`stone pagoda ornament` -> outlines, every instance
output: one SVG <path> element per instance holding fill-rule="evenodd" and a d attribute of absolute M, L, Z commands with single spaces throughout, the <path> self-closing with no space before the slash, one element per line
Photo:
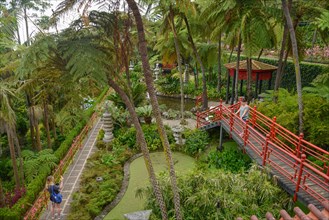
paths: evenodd
<path fill-rule="evenodd" d="M 176 142 L 174 142 L 178 145 L 182 145 L 186 143 L 184 142 L 187 140 L 183 139 L 182 134 L 184 130 L 184 128 L 182 126 L 178 125 L 177 126 L 173 126 L 172 129 L 174 138 Z"/>
<path fill-rule="evenodd" d="M 103 141 L 106 143 L 110 143 L 113 139 L 114 137 L 112 132 L 113 130 L 113 123 L 111 115 L 109 111 L 109 107 L 107 102 L 105 108 L 105 112 L 103 114 L 103 129 L 105 133 L 104 136 Z"/>

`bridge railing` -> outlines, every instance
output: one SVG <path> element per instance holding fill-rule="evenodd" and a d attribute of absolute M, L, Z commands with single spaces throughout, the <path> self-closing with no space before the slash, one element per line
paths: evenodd
<path fill-rule="evenodd" d="M 297 196 L 301 188 L 306 193 L 320 202 L 327 200 L 323 195 L 329 194 L 329 152 L 322 149 L 304 140 L 302 135 L 298 136 L 276 123 L 276 118 L 271 119 L 257 111 L 256 107 L 250 111 L 251 118 L 246 123 L 240 119 L 236 112 L 239 107 L 239 103 L 229 107 L 224 106 L 221 101 L 219 105 L 206 111 L 197 114 L 197 127 L 200 128 L 212 123 L 223 123 L 229 126 L 229 132 L 232 137 L 232 132 L 242 135 L 244 146 L 252 150 L 254 155 L 262 159 L 262 165 L 267 166 L 284 176 L 295 186 L 294 192 L 294 199 L 296 202 Z M 322 190 L 322 194 L 315 190 L 312 186 L 313 185 Z"/>
<path fill-rule="evenodd" d="M 305 140 L 303 134 L 301 134 L 298 136 L 293 133 L 282 126 L 276 122 L 276 116 L 272 120 L 268 117 L 257 111 L 256 107 L 250 109 L 251 120 L 252 127 L 256 129 L 265 135 L 269 135 L 270 140 L 278 146 L 295 155 L 296 157 L 301 158 L 301 155 L 305 154 L 306 158 L 305 160 L 309 165 L 318 170 L 325 173 L 329 176 L 329 152 Z"/>

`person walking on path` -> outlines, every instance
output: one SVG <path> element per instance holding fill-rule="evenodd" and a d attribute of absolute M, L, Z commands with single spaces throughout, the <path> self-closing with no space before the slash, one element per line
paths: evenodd
<path fill-rule="evenodd" d="M 239 109 L 236 113 L 237 114 L 241 113 L 240 114 L 240 117 L 245 123 L 248 118 L 249 120 L 249 113 L 250 109 L 246 102 L 246 100 L 242 100 L 241 105 Z M 243 136 L 243 132 L 239 134 L 241 135 L 239 136 Z"/>
<path fill-rule="evenodd" d="M 50 194 L 51 208 L 51 212 L 52 220 L 54 220 L 56 215 L 55 212 L 55 208 L 57 211 L 58 220 L 62 219 L 61 218 L 61 202 L 56 202 L 53 197 L 52 194 L 55 193 L 56 195 L 60 193 L 60 192 L 63 187 L 63 178 L 61 175 L 60 182 L 60 183 L 55 184 L 54 181 L 54 177 L 52 176 L 48 176 L 47 179 L 46 189 Z"/>

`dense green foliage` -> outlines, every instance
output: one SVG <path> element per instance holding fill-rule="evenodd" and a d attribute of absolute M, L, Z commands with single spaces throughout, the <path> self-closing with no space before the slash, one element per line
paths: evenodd
<path fill-rule="evenodd" d="M 205 150 L 208 145 L 209 141 L 209 137 L 207 132 L 196 129 L 197 130 L 189 130 L 185 131 L 183 135 L 185 136 L 186 140 L 185 145 L 183 149 L 183 151 L 187 154 L 191 156 L 195 156 L 198 154 L 199 154 Z"/>
<path fill-rule="evenodd" d="M 243 218 L 248 218 L 252 215 L 263 216 L 269 211 L 277 217 L 281 208 L 290 209 L 293 204 L 291 198 L 277 186 L 272 181 L 267 173 L 258 169 L 257 166 L 253 166 L 248 172 L 235 174 L 229 172 L 200 170 L 195 171 L 183 176 L 178 176 L 177 182 L 180 190 L 181 202 L 185 206 L 182 206 L 182 212 L 185 219 L 234 219 L 239 216 Z M 173 218 L 174 208 L 172 201 L 173 194 L 170 185 L 170 181 L 167 175 L 164 174 L 160 176 L 160 184 L 164 190 L 164 194 L 169 216 Z M 157 205 L 151 188 L 149 187 L 140 191 L 138 196 L 146 196 L 147 203 L 145 208 L 152 209 L 154 215 L 152 219 L 161 219 L 160 211 Z"/>
<path fill-rule="evenodd" d="M 120 189 L 123 176 L 123 168 L 124 162 L 133 154 L 129 149 L 118 146 L 111 151 L 101 150 L 94 154 L 89 158 L 81 178 L 80 187 L 78 192 L 74 193 L 73 197 L 73 201 L 71 204 L 71 212 L 67 219 L 74 220 L 78 219 L 85 220 L 94 219 L 102 210 L 107 205 L 115 198 Z M 102 181 L 97 181 L 96 177 L 102 177 Z"/>
<path fill-rule="evenodd" d="M 139 149 L 138 143 L 136 141 L 136 129 L 133 127 L 129 128 L 122 128 L 118 130 L 115 134 L 116 139 L 110 145 L 125 146 L 131 149 Z M 159 134 L 157 128 L 157 126 L 153 124 L 151 125 L 144 125 L 143 123 L 142 127 L 149 150 L 153 151 L 158 150 L 163 150 L 162 145 Z M 174 140 L 172 132 L 170 128 L 166 126 L 166 131 L 168 135 L 169 142 L 173 144 Z"/>
<path fill-rule="evenodd" d="M 48 158 L 42 158 L 45 154 L 38 152 L 39 156 L 33 159 L 37 162 L 40 162 L 40 160 L 47 163 L 42 165 L 44 171 L 40 172 L 37 174 L 31 171 L 31 177 L 28 178 L 29 182 L 26 186 L 26 193 L 13 207 L 9 208 L 0 208 L 0 219 L 20 219 L 30 207 L 30 204 L 32 204 L 42 190 L 44 189 L 46 178 L 52 172 L 50 172 L 54 166 L 54 163 L 58 163 L 66 154 L 76 136 L 80 133 L 81 129 L 86 125 L 86 120 L 81 120 L 79 124 L 67 135 L 65 139 L 61 144 L 59 148 L 55 151 L 53 155 Z M 94 110 L 97 104 L 102 100 L 108 89 L 107 87 L 100 95 L 95 102 L 93 107 L 85 111 L 85 117 L 90 117 Z M 29 157 L 28 163 L 25 166 L 26 170 L 33 169 L 29 167 L 29 161 L 34 158 L 32 152 Z M 46 153 L 49 153 L 48 150 L 45 150 Z M 36 166 L 36 163 L 32 166 Z"/>
<path fill-rule="evenodd" d="M 328 149 L 329 143 L 328 129 L 329 119 L 329 102 L 325 98 L 311 94 L 305 93 L 303 98 L 304 104 L 304 117 L 305 129 L 304 136 L 306 140 L 325 149 Z M 297 95 L 292 95 L 287 91 L 282 88 L 279 92 L 279 97 L 278 103 L 272 103 L 272 94 L 268 94 L 265 98 L 265 101 L 258 104 L 258 110 L 270 118 L 277 117 L 277 122 L 284 127 L 293 132 L 297 135 L 298 127 L 297 97 Z"/>
<path fill-rule="evenodd" d="M 247 154 L 242 153 L 241 149 L 239 149 L 235 143 L 231 143 L 227 142 L 224 147 L 222 151 L 215 150 L 208 152 L 208 156 L 204 162 L 206 163 L 209 168 L 213 168 L 220 169 L 234 173 L 237 173 L 242 172 L 249 169 L 251 165 L 251 160 Z"/>

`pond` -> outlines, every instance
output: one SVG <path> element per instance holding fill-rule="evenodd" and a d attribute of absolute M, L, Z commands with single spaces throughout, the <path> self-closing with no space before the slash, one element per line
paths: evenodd
<path fill-rule="evenodd" d="M 123 214 L 143 210 L 145 201 L 145 198 L 136 198 L 135 195 L 136 189 L 149 185 L 148 175 L 143 157 L 139 157 L 130 164 L 130 175 L 129 184 L 127 190 L 125 194 L 119 203 L 104 219 L 107 220 L 117 220 L 124 219 Z M 191 157 L 181 153 L 173 152 L 173 158 L 175 165 L 175 170 L 178 175 L 192 170 L 195 166 L 195 159 Z M 163 152 L 155 152 L 150 154 L 153 163 L 154 169 L 157 174 L 162 171 L 167 171 L 167 163 Z"/>
<path fill-rule="evenodd" d="M 167 107 L 168 108 L 175 110 L 180 110 L 181 99 L 179 98 L 163 96 L 157 96 L 158 101 L 159 105 L 165 104 Z M 190 111 L 194 106 L 195 108 L 195 100 L 193 99 L 191 99 L 187 98 L 189 99 L 184 99 L 184 107 L 185 111 Z"/>

